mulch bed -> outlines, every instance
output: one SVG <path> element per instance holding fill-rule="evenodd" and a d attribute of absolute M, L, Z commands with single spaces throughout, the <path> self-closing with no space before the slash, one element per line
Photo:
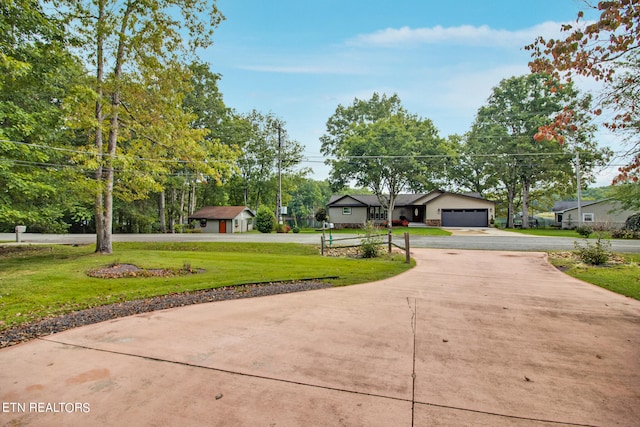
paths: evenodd
<path fill-rule="evenodd" d="M 172 294 L 145 299 L 118 303 L 91 308 L 35 322 L 23 324 L 15 327 L 0 331 L 0 348 L 7 347 L 36 338 L 78 327 L 113 319 L 152 311 L 203 303 L 304 291 L 331 287 L 333 285 L 314 280 L 253 284 L 226 287 L 190 292 Z"/>
<path fill-rule="evenodd" d="M 89 271 L 87 274 L 92 277 L 109 279 L 112 278 L 135 277 L 169 277 L 177 275 L 195 274 L 203 272 L 205 271 L 201 269 L 182 269 L 178 270 L 170 269 L 144 269 L 131 264 L 116 264 L 104 267 L 103 267 Z"/>

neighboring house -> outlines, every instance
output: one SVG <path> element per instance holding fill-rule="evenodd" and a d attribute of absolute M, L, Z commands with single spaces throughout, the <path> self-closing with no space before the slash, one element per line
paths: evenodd
<path fill-rule="evenodd" d="M 581 219 L 578 210 L 578 202 L 564 202 L 571 204 L 567 207 L 556 204 L 554 208 L 556 224 L 565 229 L 570 229 L 580 225 L 589 225 L 594 227 L 615 228 L 623 228 L 627 218 L 636 213 L 637 211 L 622 208 L 621 204 L 617 201 L 610 198 L 598 201 L 583 201 L 580 208 Z"/>
<path fill-rule="evenodd" d="M 189 216 L 189 221 L 198 221 L 196 228 L 200 228 L 202 232 L 209 233 L 236 233 L 249 231 L 253 229 L 253 219 L 255 215 L 247 206 L 206 206 Z"/>
<path fill-rule="evenodd" d="M 484 199 L 477 193 L 458 194 L 437 190 L 426 194 L 402 194 L 398 195 L 392 215 L 392 220 L 406 220 L 412 223 L 418 223 L 429 226 L 444 227 L 486 227 L 493 223 L 495 212 L 495 202 Z M 329 219 L 336 228 L 357 227 L 369 221 L 379 224 L 387 220 L 387 214 L 386 205 L 382 207 L 376 195 L 333 195 L 328 203 Z"/>

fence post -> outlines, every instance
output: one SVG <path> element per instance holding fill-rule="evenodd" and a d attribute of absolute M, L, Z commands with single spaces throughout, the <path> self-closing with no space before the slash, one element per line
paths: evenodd
<path fill-rule="evenodd" d="M 405 245 L 406 259 L 406 263 L 410 264 L 410 242 L 409 233 L 407 232 L 404 233 Z"/>
<path fill-rule="evenodd" d="M 322 235 L 321 238 L 321 255 L 324 256 L 325 239 L 324 235 Z"/>

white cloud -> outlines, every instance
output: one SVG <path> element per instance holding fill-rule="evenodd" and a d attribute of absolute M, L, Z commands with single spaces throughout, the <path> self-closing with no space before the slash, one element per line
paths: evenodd
<path fill-rule="evenodd" d="M 500 47 L 521 46 L 532 43 L 540 34 L 546 38 L 556 38 L 561 37 L 561 23 L 553 22 L 547 22 L 525 29 L 514 31 L 492 28 L 486 25 L 479 26 L 465 25 L 450 27 L 437 26 L 428 28 L 417 28 L 413 29 L 407 26 L 399 28 L 389 28 L 371 33 L 359 35 L 347 42 L 351 45 L 361 46 L 384 47 L 411 46 L 426 44 L 451 44 L 481 46 L 496 46 Z"/>
<path fill-rule="evenodd" d="M 324 74 L 347 75 L 361 74 L 363 70 L 353 67 L 348 67 L 343 64 L 334 64 L 316 65 L 310 64 L 312 65 L 239 65 L 237 68 L 250 71 L 266 72 L 271 73 L 294 74 Z"/>

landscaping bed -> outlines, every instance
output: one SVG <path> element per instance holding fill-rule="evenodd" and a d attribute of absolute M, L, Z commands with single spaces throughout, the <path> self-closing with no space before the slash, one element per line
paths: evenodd
<path fill-rule="evenodd" d="M 77 327 L 101 322 L 117 318 L 154 311 L 195 304 L 296 292 L 332 287 L 331 284 L 313 280 L 275 283 L 264 283 L 233 286 L 190 292 L 176 293 L 155 297 L 94 307 L 34 322 L 22 324 L 0 332 L 0 348 L 11 346 L 26 341 Z"/>

